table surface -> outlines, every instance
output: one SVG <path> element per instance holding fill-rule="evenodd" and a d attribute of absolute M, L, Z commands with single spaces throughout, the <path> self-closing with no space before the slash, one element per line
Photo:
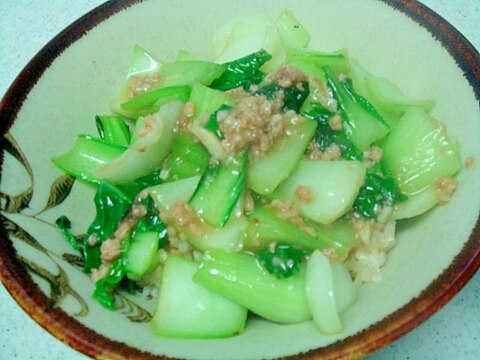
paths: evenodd
<path fill-rule="evenodd" d="M 480 273 L 477 273 L 460 293 L 453 298 L 447 305 L 416 329 L 389 346 L 376 352 L 368 357 L 369 360 L 388 359 L 480 359 Z M 0 5 L 0 98 L 4 94 L 10 84 L 26 64 L 48 41 L 65 27 L 85 13 L 102 3 L 102 0 L 84 0 L 80 1 L 60 0 L 1 0 Z M 2 285 L 0 288 L 0 360 L 13 359 L 69 359 L 74 360 L 87 359 L 83 355 L 68 347 L 41 328 L 20 309 Z M 476 48 L 480 50 L 480 0 L 423 0 L 421 1 L 452 23 Z"/>

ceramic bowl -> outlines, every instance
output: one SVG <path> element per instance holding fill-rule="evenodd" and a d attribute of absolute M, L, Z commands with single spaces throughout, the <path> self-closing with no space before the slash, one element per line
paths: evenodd
<path fill-rule="evenodd" d="M 133 44 L 140 44 L 161 59 L 171 59 L 181 47 L 203 58 L 210 58 L 210 40 L 217 26 L 226 19 L 262 12 L 275 16 L 283 9 L 291 9 L 312 34 L 311 48 L 329 51 L 345 48 L 367 69 L 398 84 L 405 92 L 421 98 L 432 98 L 438 102 L 432 114 L 445 123 L 450 134 L 460 139 L 462 158 L 480 158 L 480 115 L 478 101 L 480 97 L 480 57 L 471 45 L 445 21 L 417 2 L 405 0 L 364 1 L 304 0 L 300 8 L 295 0 L 243 1 L 205 1 L 184 0 L 180 1 L 113 1 L 99 7 L 67 28 L 42 49 L 15 80 L 0 104 L 2 141 L 0 278 L 13 297 L 31 317 L 55 336 L 74 348 L 92 357 L 107 358 L 131 358 L 257 359 L 283 357 L 335 359 L 360 357 L 391 342 L 421 323 L 457 293 L 480 266 L 480 166 L 462 170 L 458 177 L 460 185 L 452 201 L 417 219 L 404 222 L 399 228 L 397 245 L 390 251 L 381 282 L 366 284 L 361 288 L 357 302 L 343 315 L 343 332 L 333 336 L 320 335 L 311 322 L 293 325 L 279 325 L 252 318 L 245 333 L 233 338 L 203 341 L 156 338 L 149 332 L 148 323 L 156 303 L 140 296 L 118 295 L 119 311 L 108 312 L 91 299 L 92 283 L 81 269 L 81 258 L 73 252 L 53 225 L 55 219 L 66 213 L 72 219 L 75 233 L 81 234 L 94 217 L 93 188 L 60 172 L 50 161 L 53 156 L 67 151 L 79 133 L 95 133 L 93 115 L 109 112 L 108 101 L 119 89 L 127 70 Z"/>

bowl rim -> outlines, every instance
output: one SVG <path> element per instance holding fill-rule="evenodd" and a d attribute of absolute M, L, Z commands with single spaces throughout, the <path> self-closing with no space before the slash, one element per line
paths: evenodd
<path fill-rule="evenodd" d="M 426 320 L 457 294 L 480 267 L 480 213 L 474 227 L 467 241 L 448 267 L 415 298 L 388 316 L 360 332 L 322 348 L 312 350 L 285 358 L 310 359 L 318 358 L 329 359 L 359 358 L 391 343 L 407 333 Z M 69 346 L 91 357 L 118 359 L 134 357 L 138 359 L 169 359 L 168 357 L 152 354 L 108 338 L 83 325 L 60 308 L 52 308 L 50 299 L 44 294 L 33 280 L 26 269 L 16 258 L 16 251 L 4 225 L 5 217 L 0 213 L 0 279 L 9 293 L 30 317 L 51 334 Z M 63 51 L 93 28 L 115 14 L 143 1 L 144 0 L 110 0 L 87 13 L 67 27 L 56 36 L 35 55 L 16 78 L 0 102 L 0 112 L 2 119 L 0 126 L 0 133 L 2 138 L 13 124 L 28 94 L 51 64 Z M 480 102 L 480 54 L 464 36 L 442 17 L 426 6 L 414 0 L 377 0 L 406 15 L 433 35 L 449 53 L 463 72 L 466 79 L 473 89 L 476 99 Z M 4 145 L 1 145 L 0 166 L 3 168 Z"/>

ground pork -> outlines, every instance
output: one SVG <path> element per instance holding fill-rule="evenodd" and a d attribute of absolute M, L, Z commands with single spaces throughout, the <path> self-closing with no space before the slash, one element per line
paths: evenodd
<path fill-rule="evenodd" d="M 343 129 L 343 125 L 342 120 L 340 115 L 336 114 L 331 117 L 328 120 L 329 127 L 334 131 L 340 131 Z"/>
<path fill-rule="evenodd" d="M 320 148 L 318 144 L 313 140 L 309 145 L 306 153 L 305 158 L 311 160 L 324 160 L 333 161 L 341 159 L 341 151 L 338 145 L 334 143 L 330 144 L 323 152 Z"/>
<path fill-rule="evenodd" d="M 100 245 L 102 265 L 97 269 L 92 269 L 91 279 L 95 282 L 107 275 L 110 264 L 120 256 L 122 243 L 129 235 L 129 234 L 141 218 L 146 215 L 146 210 L 145 206 L 140 204 L 140 201 L 145 198 L 145 193 L 141 192 L 136 198 L 133 205 L 128 213 L 122 220 L 113 234 Z M 90 236 L 88 241 L 92 243 L 97 242 L 97 238 Z"/>
<path fill-rule="evenodd" d="M 304 186 L 298 186 L 295 191 L 295 197 L 301 202 L 306 204 L 311 203 L 313 194 L 312 195 L 312 190 L 310 187 Z"/>
<path fill-rule="evenodd" d="M 275 72 L 270 74 L 265 77 L 264 81 L 266 84 L 275 83 L 279 85 L 284 88 L 290 88 L 294 86 L 298 88 L 303 87 L 303 82 L 306 81 L 306 75 L 302 71 L 295 67 L 291 65 L 284 64 Z"/>
<path fill-rule="evenodd" d="M 451 199 L 458 186 L 458 181 L 452 178 L 447 177 L 443 177 L 434 182 L 433 186 L 436 191 L 439 198 L 439 203 L 444 204 L 448 203 Z"/>
<path fill-rule="evenodd" d="M 160 74 L 156 73 L 145 75 L 139 75 L 130 77 L 127 83 L 127 98 L 130 99 L 153 88 L 159 82 L 160 78 Z"/>
<path fill-rule="evenodd" d="M 274 143 L 276 139 L 280 138 L 285 132 L 285 119 L 282 110 L 282 101 L 277 98 L 273 100 L 269 100 L 263 95 L 256 96 L 248 95 L 239 98 L 234 109 L 222 111 L 218 112 L 217 117 L 220 129 L 224 137 L 221 143 L 225 151 L 230 154 L 236 153 L 250 145 L 250 155 L 256 157 L 268 151 Z"/>
<path fill-rule="evenodd" d="M 380 162 L 383 155 L 383 150 L 379 147 L 376 146 L 372 146 L 368 148 L 363 152 L 364 159 L 372 164 L 375 164 Z"/>

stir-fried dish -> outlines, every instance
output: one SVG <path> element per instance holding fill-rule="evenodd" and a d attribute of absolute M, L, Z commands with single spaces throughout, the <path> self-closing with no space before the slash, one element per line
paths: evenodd
<path fill-rule="evenodd" d="M 96 186 L 96 216 L 80 243 L 70 232 L 70 220 L 64 215 L 56 223 L 84 260 L 84 269 L 95 283 L 93 297 L 108 309 L 115 309 L 116 291 L 141 292 L 158 300 L 151 326 L 154 333 L 165 337 L 208 338 L 232 336 L 245 330 L 248 312 L 277 323 L 297 323 L 313 319 L 321 333 L 332 334 L 341 331 L 341 315 L 355 300 L 357 287 L 365 282 L 379 281 L 388 250 L 395 244 L 395 222 L 422 214 L 438 204 L 447 203 L 458 185 L 454 177 L 462 165 L 456 140 L 448 137 L 444 126 L 429 114 L 436 102 L 409 97 L 389 80 L 371 75 L 343 50 L 328 54 L 306 48 L 311 36 L 288 10 L 273 21 L 232 23 L 220 29 L 214 39 L 216 62 L 204 61 L 181 49 L 176 60 L 162 63 L 136 45 L 125 86 L 110 104 L 115 115 L 96 115 L 98 135 L 79 135 L 71 151 L 52 159 L 61 170 Z M 252 43 L 260 45 L 254 52 L 244 53 L 250 39 L 262 33 L 257 27 L 267 27 L 271 34 Z M 67 214 L 75 222 L 75 214 Z"/>

